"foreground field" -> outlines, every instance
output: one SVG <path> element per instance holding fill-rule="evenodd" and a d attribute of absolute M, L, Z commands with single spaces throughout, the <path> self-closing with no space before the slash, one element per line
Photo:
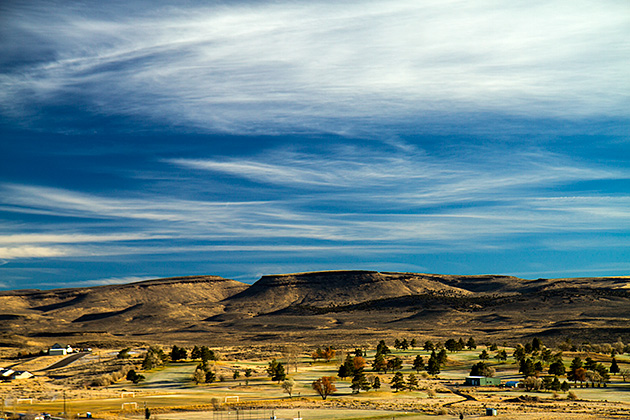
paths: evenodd
<path fill-rule="evenodd" d="M 366 374 L 372 381 L 377 375 L 382 387 L 353 394 L 350 378 L 335 380 L 337 391 L 324 401 L 312 388 L 313 381 L 325 376 L 337 377 L 339 366 L 354 349 L 338 350 L 330 361 L 314 360 L 309 355 L 310 351 L 289 346 L 284 348 L 228 348 L 214 349 L 221 354 L 220 360 L 209 362 L 208 368 L 215 376 L 215 382 L 197 384 L 192 378 L 200 362 L 189 360 L 168 363 L 143 371 L 140 365 L 147 356 L 147 348 L 130 349 L 128 358 L 119 358 L 119 350 L 98 349 L 63 368 L 46 369 L 63 358 L 42 356 L 12 363 L 13 369 L 29 369 L 37 375 L 33 379 L 0 384 L 6 411 L 12 413 L 65 413 L 66 417 L 85 416 L 88 411 L 102 418 L 144 418 L 144 407 L 149 408 L 154 419 L 208 419 L 237 420 L 236 409 L 242 415 L 258 410 L 266 416 L 273 412 L 279 419 L 301 417 L 305 419 L 392 419 L 457 418 L 463 413 L 467 419 L 484 415 L 486 407 L 497 408 L 500 418 L 527 419 L 583 419 L 630 418 L 630 385 L 619 375 L 611 375 L 609 381 L 599 387 L 571 387 L 570 393 L 502 387 L 463 387 L 464 378 L 469 374 L 471 367 L 489 347 L 447 353 L 447 359 L 438 375 L 430 375 L 423 370 L 416 372 L 411 364 L 418 355 L 426 362 L 432 353 L 419 348 L 393 349 L 388 359 L 400 358 L 403 363 L 399 370 L 407 381 L 412 373 L 418 378 L 417 389 L 395 390 L 391 384 L 395 372 L 373 372 L 370 365 L 375 355 L 374 348 L 365 348 Z M 486 362 L 503 382 L 523 378 L 514 359 L 500 361 L 493 357 Z M 266 371 L 273 357 L 285 365 L 287 376 L 294 381 L 290 397 L 278 381 L 271 381 Z M 564 352 L 563 361 L 567 369 L 574 357 L 590 358 L 607 365 L 611 357 L 598 353 Z M 120 374 L 134 368 L 143 374 L 144 379 L 136 385 Z M 615 356 L 621 370 L 630 369 L 630 358 L 626 353 Z M 504 350 L 511 355 L 515 349 L 498 347 L 492 355 Z M 237 417 L 241 420 L 255 417 Z"/>

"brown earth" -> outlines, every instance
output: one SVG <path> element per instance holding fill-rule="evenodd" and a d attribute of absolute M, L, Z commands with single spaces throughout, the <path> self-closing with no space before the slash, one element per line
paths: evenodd
<path fill-rule="evenodd" d="M 489 341 L 512 342 L 535 335 L 545 337 L 546 342 L 559 341 L 569 337 L 574 341 L 630 341 L 630 277 L 525 280 L 506 276 L 467 276 L 361 271 L 334 271 L 265 276 L 252 285 L 213 276 L 184 277 L 98 287 L 48 290 L 21 290 L 0 292 L 0 346 L 46 345 L 58 341 L 98 345 L 151 342 L 221 345 L 257 342 L 262 344 L 297 343 L 330 343 L 345 344 L 371 342 L 383 338 L 405 336 L 442 338 L 472 335 Z"/>

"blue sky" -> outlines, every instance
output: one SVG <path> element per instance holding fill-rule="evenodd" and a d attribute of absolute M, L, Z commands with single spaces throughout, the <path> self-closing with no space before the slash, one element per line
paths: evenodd
<path fill-rule="evenodd" d="M 469 274 L 509 274 L 527 278 L 620 275 L 630 273 L 630 5 L 625 1 L 418 1 L 356 1 L 343 4 L 328 1 L 174 2 L 132 0 L 123 2 L 8 1 L 0 4 L 0 289 L 68 287 L 117 283 L 178 275 L 212 274 L 249 282 L 264 274 L 341 269 Z"/>

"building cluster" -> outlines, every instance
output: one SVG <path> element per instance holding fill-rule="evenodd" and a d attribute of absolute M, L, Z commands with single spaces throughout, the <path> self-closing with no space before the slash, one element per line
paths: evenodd
<path fill-rule="evenodd" d="M 26 379 L 30 378 L 34 376 L 33 374 L 27 371 L 23 371 L 19 370 L 18 371 L 8 368 L 0 368 L 0 381 L 10 381 L 20 379 Z"/>

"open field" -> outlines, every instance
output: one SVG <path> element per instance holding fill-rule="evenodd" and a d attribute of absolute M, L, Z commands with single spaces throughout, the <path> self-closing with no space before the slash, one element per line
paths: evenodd
<path fill-rule="evenodd" d="M 0 384 L 0 391 L 4 397 L 7 411 L 63 413 L 63 393 L 66 397 L 65 408 L 71 416 L 91 412 L 106 418 L 124 417 L 141 418 L 144 406 L 149 407 L 155 418 L 193 420 L 212 417 L 219 410 L 245 410 L 252 407 L 275 411 L 278 418 L 294 418 L 299 410 L 304 419 L 391 419 L 454 418 L 463 412 L 468 419 L 482 415 L 485 407 L 496 407 L 503 418 L 527 419 L 534 418 L 554 419 L 627 418 L 630 414 L 630 384 L 614 374 L 604 388 L 571 388 L 577 399 L 569 400 L 566 392 L 536 391 L 491 387 L 463 387 L 463 380 L 486 346 L 478 349 L 448 352 L 448 359 L 438 376 L 427 375 L 423 370 L 417 374 L 419 380 L 418 389 L 395 392 L 390 385 L 394 373 L 376 373 L 366 366 L 366 374 L 379 376 L 382 385 L 380 389 L 357 393 L 352 393 L 350 378 L 336 381 L 337 392 L 324 401 L 312 390 L 311 383 L 322 376 L 336 376 L 340 363 L 353 349 L 339 350 L 331 362 L 315 361 L 305 352 L 287 360 L 286 352 L 280 351 L 274 356 L 287 366 L 288 375 L 295 381 L 292 398 L 288 396 L 277 382 L 270 381 L 265 371 L 274 352 L 267 350 L 268 356 L 247 359 L 240 357 L 252 349 L 231 348 L 215 349 L 221 353 L 221 360 L 210 362 L 218 380 L 207 384 L 197 384 L 191 379 L 199 362 L 191 361 L 172 363 L 142 372 L 146 379 L 136 385 L 122 378 L 102 387 L 76 380 L 85 374 L 95 379 L 122 365 L 138 368 L 146 349 L 134 349 L 132 358 L 124 360 L 117 359 L 117 351 L 99 350 L 63 368 L 50 371 L 39 370 L 33 379 Z M 415 356 L 420 355 L 426 361 L 431 353 L 418 348 L 405 350 L 393 349 L 389 357 L 400 357 L 403 361 L 402 372 L 405 378 L 414 372 L 411 365 Z M 488 363 L 503 381 L 522 377 L 514 360 L 510 358 L 504 363 L 491 358 Z M 25 361 L 24 366 L 45 367 L 59 361 L 59 357 L 42 356 Z M 624 354 L 616 357 L 621 369 L 630 369 L 630 356 Z M 565 352 L 562 359 L 567 367 L 574 356 L 587 357 L 586 353 Z M 367 362 L 374 360 L 374 349 L 367 349 Z M 607 356 L 588 353 L 595 359 L 605 361 Z M 245 369 L 251 369 L 251 377 L 244 378 Z M 239 403 L 225 404 L 226 397 L 233 402 L 238 397 Z M 16 398 L 32 398 L 33 402 L 21 400 L 17 403 Z M 468 401 L 458 391 L 470 396 Z M 233 379 L 235 370 L 241 375 Z M 14 363 L 14 368 L 20 368 L 20 363 Z M 513 348 L 506 348 L 510 355 Z"/>

